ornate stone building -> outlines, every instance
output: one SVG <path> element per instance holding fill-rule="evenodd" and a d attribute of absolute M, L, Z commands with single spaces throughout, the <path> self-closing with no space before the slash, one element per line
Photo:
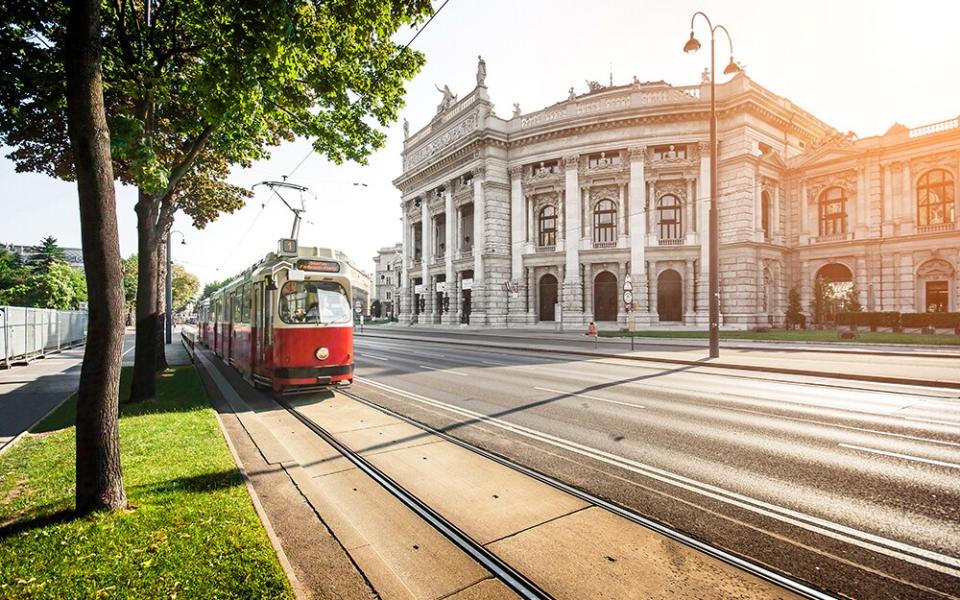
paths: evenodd
<path fill-rule="evenodd" d="M 512 118 L 497 117 L 479 71 L 477 87 L 460 100 L 446 88 L 435 118 L 405 140 L 402 175 L 393 182 L 400 190 L 403 228 L 399 315 L 402 322 L 524 326 L 561 321 L 572 326 L 594 321 L 634 327 L 707 326 L 709 159 L 709 84 L 676 87 L 661 81 L 607 87 L 589 81 L 590 91 L 525 115 L 515 104 Z M 741 328 L 782 324 L 789 287 L 799 288 L 806 309 L 817 274 L 833 284 L 854 283 L 864 308 L 876 310 L 960 310 L 956 299 L 960 266 L 960 232 L 956 225 L 957 183 L 960 179 L 960 128 L 956 119 L 916 129 L 894 126 L 886 135 L 862 139 L 841 134 L 812 115 L 741 74 L 717 87 L 719 154 L 720 303 L 723 325 Z M 629 281 L 633 302 L 625 304 L 624 284 Z"/>
<path fill-rule="evenodd" d="M 392 246 L 387 246 L 379 249 L 373 259 L 375 264 L 373 301 L 379 301 L 379 311 L 373 311 L 373 316 L 380 318 L 393 318 L 397 316 L 397 302 L 400 292 L 400 279 L 403 251 L 402 244 L 398 243 Z"/>

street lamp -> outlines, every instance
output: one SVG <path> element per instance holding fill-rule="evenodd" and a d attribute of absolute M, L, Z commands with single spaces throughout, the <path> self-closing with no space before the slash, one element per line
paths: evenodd
<path fill-rule="evenodd" d="M 184 233 L 178 231 L 169 231 L 166 242 L 166 263 L 165 294 L 165 342 L 168 344 L 172 343 L 172 263 L 171 242 L 173 233 L 181 234 L 181 244 L 186 245 Z"/>
<path fill-rule="evenodd" d="M 714 26 L 706 14 L 698 10 L 691 19 L 690 37 L 682 49 L 687 53 L 696 52 L 702 46 L 694 34 L 693 28 L 698 15 L 703 17 L 711 31 L 710 42 L 711 47 L 710 66 L 710 181 L 709 236 L 708 260 L 709 268 L 709 358 L 719 358 L 719 281 L 718 277 L 719 265 L 718 185 L 718 168 L 717 127 L 715 93 L 715 32 L 719 29 L 725 33 L 728 40 L 730 51 L 730 60 L 723 73 L 729 75 L 738 73 L 742 70 L 734 61 L 730 34 L 723 25 Z"/>

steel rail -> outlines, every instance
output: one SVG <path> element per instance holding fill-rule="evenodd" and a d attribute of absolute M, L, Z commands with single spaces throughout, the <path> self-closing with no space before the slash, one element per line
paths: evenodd
<path fill-rule="evenodd" d="M 321 426 L 292 406 L 284 398 L 274 398 L 277 402 L 308 428 L 329 444 L 358 468 L 449 540 L 457 547 L 476 561 L 511 590 L 523 598 L 533 600 L 552 600 L 552 596 L 442 516 L 375 466 L 338 440 Z M 342 394 L 344 390 L 336 390 Z"/>
<path fill-rule="evenodd" d="M 710 556 L 802 597 L 814 600 L 836 600 L 836 598 L 807 584 L 788 577 L 756 563 L 645 517 L 631 510 L 579 489 L 532 469 L 519 464 L 499 454 L 481 448 L 402 414 L 361 397 L 354 391 L 337 390 L 342 394 L 369 407 L 373 408 L 421 429 L 459 446 L 576 497 L 595 506 L 602 508 L 671 539 Z"/>

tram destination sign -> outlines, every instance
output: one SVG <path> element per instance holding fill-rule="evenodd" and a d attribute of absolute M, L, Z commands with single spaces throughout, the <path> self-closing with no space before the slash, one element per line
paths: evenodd
<path fill-rule="evenodd" d="M 334 261 L 316 260 L 300 260 L 295 264 L 299 270 L 311 272 L 336 273 L 340 272 L 341 267 L 339 262 Z"/>

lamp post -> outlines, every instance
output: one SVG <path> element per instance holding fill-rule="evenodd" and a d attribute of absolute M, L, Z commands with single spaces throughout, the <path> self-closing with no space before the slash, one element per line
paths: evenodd
<path fill-rule="evenodd" d="M 718 166 L 717 127 L 715 93 L 715 33 L 718 29 L 724 32 L 728 40 L 730 51 L 730 61 L 724 70 L 724 74 L 736 74 L 742 70 L 733 60 L 732 40 L 726 28 L 722 25 L 714 26 L 706 14 L 698 10 L 691 19 L 690 37 L 682 49 L 687 53 L 696 52 L 701 46 L 700 42 L 695 38 L 693 28 L 698 15 L 703 17 L 710 29 L 710 42 L 711 48 L 710 65 L 710 177 L 709 238 L 708 258 L 709 268 L 709 358 L 719 358 L 719 232 L 718 209 Z"/>
<path fill-rule="evenodd" d="M 176 233 L 181 235 L 181 244 L 186 245 L 184 233 L 177 231 L 169 231 L 166 242 L 166 266 L 165 289 L 165 342 L 168 344 L 172 343 L 172 256 L 171 247 L 172 235 Z"/>

